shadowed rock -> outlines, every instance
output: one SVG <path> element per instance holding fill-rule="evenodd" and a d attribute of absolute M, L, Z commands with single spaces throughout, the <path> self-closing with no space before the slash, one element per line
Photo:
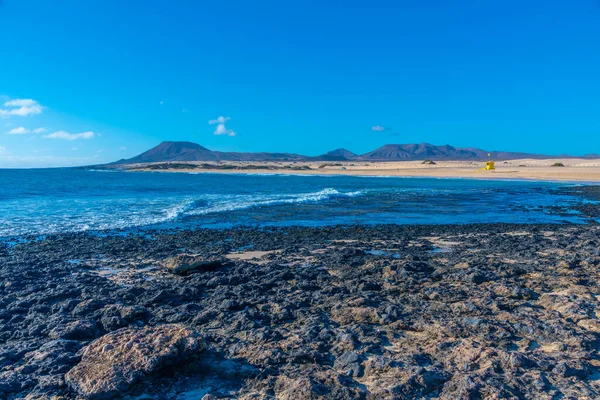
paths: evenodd
<path fill-rule="evenodd" d="M 158 372 L 165 367 L 178 365 L 189 359 L 198 352 L 205 349 L 205 344 L 196 332 L 179 325 L 172 324 L 140 329 L 123 329 L 106 335 L 98 339 L 83 349 L 81 362 L 68 372 L 65 376 L 67 383 L 78 393 L 88 399 L 97 400 L 114 398 L 125 392 L 134 384 L 142 380 L 148 375 Z"/>
<path fill-rule="evenodd" d="M 223 267 L 227 261 L 220 259 L 207 259 L 201 256 L 185 254 L 181 254 L 176 256 L 168 258 L 162 264 L 171 272 L 177 275 L 188 275 L 194 273 L 213 271 Z"/>

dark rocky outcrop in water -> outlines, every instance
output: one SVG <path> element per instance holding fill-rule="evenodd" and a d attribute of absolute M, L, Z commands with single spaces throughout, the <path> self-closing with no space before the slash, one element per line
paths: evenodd
<path fill-rule="evenodd" d="M 0 398 L 7 399 L 147 398 L 158 399 L 424 399 L 524 399 L 599 398 L 600 286 L 600 226 L 545 225 L 387 226 L 366 227 L 280 228 L 151 232 L 97 236 L 78 234 L 33 238 L 28 242 L 0 244 Z M 222 267 L 202 269 L 183 277 L 166 269 L 165 260 L 179 254 L 193 255 L 194 260 L 229 259 Z"/>

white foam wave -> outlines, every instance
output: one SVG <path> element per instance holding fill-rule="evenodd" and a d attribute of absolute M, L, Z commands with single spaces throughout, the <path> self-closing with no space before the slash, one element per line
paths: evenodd
<path fill-rule="evenodd" d="M 263 207 L 272 205 L 295 204 L 317 202 L 329 200 L 334 198 L 353 197 L 362 195 L 363 191 L 341 192 L 332 188 L 328 188 L 317 192 L 294 194 L 268 195 L 241 195 L 226 197 L 219 196 L 221 200 L 211 201 L 209 206 L 202 208 L 198 208 L 184 212 L 183 215 L 202 215 L 223 212 L 227 212 L 257 207 Z"/>

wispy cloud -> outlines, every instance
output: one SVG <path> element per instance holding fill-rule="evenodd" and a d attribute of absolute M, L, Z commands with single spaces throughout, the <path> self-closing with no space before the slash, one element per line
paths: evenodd
<path fill-rule="evenodd" d="M 235 135 L 237 134 L 234 130 L 228 129 L 226 128 L 225 123 L 231 119 L 230 117 L 226 117 L 220 116 L 216 119 L 210 120 L 208 122 L 209 125 L 217 125 L 213 133 L 215 135 L 237 136 Z"/>
<path fill-rule="evenodd" d="M 8 133 L 10 135 L 21 135 L 30 133 L 31 132 L 27 129 L 23 127 L 12 128 Z"/>
<path fill-rule="evenodd" d="M 228 117 L 219 116 L 217 119 L 209 120 L 208 122 L 210 125 L 215 124 L 224 124 L 232 118 Z"/>
<path fill-rule="evenodd" d="M 65 131 L 59 131 L 43 136 L 43 138 L 48 139 L 58 139 L 69 140 L 86 139 L 90 139 L 94 137 L 95 133 L 90 131 L 86 132 L 73 134 Z"/>
<path fill-rule="evenodd" d="M 22 135 L 31 133 L 38 134 L 45 132 L 47 130 L 44 128 L 39 128 L 35 129 L 32 131 L 26 128 L 21 126 L 21 127 L 14 128 L 10 130 L 7 134 L 12 135 Z"/>
<path fill-rule="evenodd" d="M 0 117 L 5 118 L 12 116 L 29 116 L 38 114 L 42 113 L 43 107 L 36 101 L 32 99 L 12 99 L 14 100 L 9 100 L 3 103 L 3 107 L 0 110 Z"/>
<path fill-rule="evenodd" d="M 376 125 L 371 127 L 371 130 L 377 132 L 382 132 L 386 130 L 387 129 L 383 126 L 379 125 Z"/>
<path fill-rule="evenodd" d="M 127 149 L 125 148 L 127 147 L 123 146 L 119 148 L 119 150 L 124 151 Z"/>
<path fill-rule="evenodd" d="M 6 147 L 2 146 L 0 146 L 0 155 L 8 154 L 8 151 Z"/>

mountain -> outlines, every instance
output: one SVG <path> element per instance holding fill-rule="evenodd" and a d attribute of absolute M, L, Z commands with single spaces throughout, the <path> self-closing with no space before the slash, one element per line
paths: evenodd
<path fill-rule="evenodd" d="M 499 160 L 504 160 L 526 158 L 551 158 L 552 156 L 536 154 L 512 152 L 489 152 L 485 150 L 474 148 L 458 148 L 448 145 L 438 146 L 427 143 L 422 143 L 418 144 L 391 144 L 385 145 L 373 151 L 360 156 L 360 160 L 371 161 L 400 161 L 423 160 L 437 160 L 476 161 L 488 159 L 488 153 L 492 159 Z"/>
<path fill-rule="evenodd" d="M 283 153 L 265 153 L 267 152 L 255 153 L 225 152 L 213 151 L 192 142 L 182 142 L 164 141 L 157 146 L 133 158 L 116 162 L 120 164 L 147 163 L 156 162 L 189 161 L 293 161 L 306 159 L 306 157 L 295 154 Z"/>
<path fill-rule="evenodd" d="M 371 152 L 365 154 L 361 156 L 361 160 L 376 161 L 385 161 L 422 160 L 429 159 L 436 160 L 451 159 L 456 160 L 475 159 L 477 154 L 467 150 L 460 150 L 448 145 L 444 146 L 437 146 L 425 143 L 419 144 L 391 144 L 385 145 Z"/>
<path fill-rule="evenodd" d="M 139 155 L 128 160 L 124 160 L 122 163 L 147 163 L 154 162 L 177 161 L 202 161 L 215 160 L 217 157 L 212 154 L 213 152 L 195 143 L 185 141 L 181 142 L 164 141 L 157 146 Z"/>
<path fill-rule="evenodd" d="M 515 152 L 488 151 L 476 148 L 458 148 L 448 145 L 437 146 L 429 143 L 411 144 L 388 144 L 368 153 L 361 155 L 357 155 L 343 148 L 337 149 L 316 157 L 311 157 L 290 153 L 275 153 L 261 152 L 257 153 L 212 151 L 198 144 L 190 142 L 182 142 L 166 141 L 153 148 L 137 156 L 127 160 L 119 160 L 111 165 L 160 162 L 207 161 L 343 161 L 355 160 L 360 161 L 405 161 L 428 160 L 477 161 L 487 160 L 489 153 L 492 160 L 506 160 L 526 158 L 544 159 L 549 158 L 574 158 L 566 155 L 556 156 Z M 590 154 L 581 158 L 600 158 L 600 155 Z"/>
<path fill-rule="evenodd" d="M 344 161 L 353 160 L 357 158 L 358 156 L 348 150 L 343 148 L 340 148 L 335 150 L 331 151 L 319 156 L 314 157 L 310 157 L 309 160 L 314 161 Z"/>

